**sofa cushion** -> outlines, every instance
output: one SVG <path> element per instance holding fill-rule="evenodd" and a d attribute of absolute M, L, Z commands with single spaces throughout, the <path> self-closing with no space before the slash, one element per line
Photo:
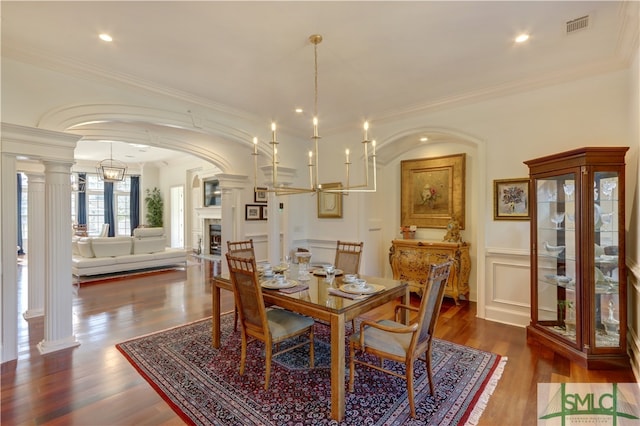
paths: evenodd
<path fill-rule="evenodd" d="M 166 240 L 164 236 L 158 236 L 154 237 L 149 237 L 141 238 L 133 237 L 133 254 L 152 253 L 160 252 L 165 250 L 166 244 Z"/>
<path fill-rule="evenodd" d="M 81 269 L 82 268 L 91 268 L 103 266 L 108 266 L 113 265 L 116 263 L 113 257 L 90 258 L 84 257 L 72 257 L 72 265 L 77 268 Z"/>
<path fill-rule="evenodd" d="M 120 256 L 113 258 L 115 263 L 124 267 L 130 264 L 137 264 L 147 262 L 154 260 L 154 256 L 151 254 L 135 254 L 137 255 Z"/>
<path fill-rule="evenodd" d="M 159 237 L 164 235 L 164 228 L 162 227 L 154 227 L 150 228 L 138 228 L 134 229 L 134 231 L 133 236 L 136 237 L 140 238 L 153 237 Z"/>
<path fill-rule="evenodd" d="M 79 254 L 83 257 L 87 258 L 91 258 L 95 257 L 92 249 L 91 238 L 83 237 L 85 238 L 80 238 L 77 242 L 77 246 Z"/>
<path fill-rule="evenodd" d="M 132 241 L 131 237 L 93 237 L 91 240 L 91 245 L 95 257 L 108 257 L 128 255 L 132 253 Z"/>

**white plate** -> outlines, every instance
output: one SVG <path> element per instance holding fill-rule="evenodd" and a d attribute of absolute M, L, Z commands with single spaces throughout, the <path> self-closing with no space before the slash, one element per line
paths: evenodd
<path fill-rule="evenodd" d="M 261 282 L 261 286 L 264 288 L 271 289 L 282 289 L 294 287 L 299 284 L 298 283 L 298 282 L 294 280 L 287 280 L 282 283 L 284 284 L 279 284 L 277 280 L 269 280 Z"/>
<path fill-rule="evenodd" d="M 326 273 L 324 269 L 322 268 L 318 268 L 312 271 L 314 275 L 322 276 L 326 276 Z M 340 269 L 335 269 L 335 276 L 337 276 L 342 275 L 344 271 Z"/>
<path fill-rule="evenodd" d="M 368 283 L 365 287 L 360 287 L 354 284 L 346 284 L 341 286 L 339 289 L 345 292 L 353 294 L 373 294 L 385 289 L 385 287 L 381 285 L 371 284 Z"/>

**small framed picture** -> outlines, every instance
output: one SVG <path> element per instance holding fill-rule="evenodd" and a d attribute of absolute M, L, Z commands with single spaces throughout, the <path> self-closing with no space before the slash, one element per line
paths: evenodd
<path fill-rule="evenodd" d="M 268 206 L 261 206 L 261 219 L 263 220 L 267 220 L 268 218 Z"/>
<path fill-rule="evenodd" d="M 261 210 L 263 206 L 259 205 L 254 205 L 249 204 L 245 205 L 245 220 L 249 221 L 254 220 L 261 220 Z"/>
<path fill-rule="evenodd" d="M 254 202 L 259 203 L 267 203 L 267 188 L 263 187 L 256 187 L 254 190 Z"/>
<path fill-rule="evenodd" d="M 318 218 L 342 218 L 342 200 L 343 194 L 339 192 L 319 192 L 317 196 L 317 214 Z M 322 184 L 322 188 L 326 190 L 339 190 L 343 187 L 341 183 L 328 183 L 326 184 Z"/>
<path fill-rule="evenodd" d="M 494 220 L 530 220 L 530 215 L 529 178 L 521 178 L 519 179 L 510 179 L 494 180 Z"/>

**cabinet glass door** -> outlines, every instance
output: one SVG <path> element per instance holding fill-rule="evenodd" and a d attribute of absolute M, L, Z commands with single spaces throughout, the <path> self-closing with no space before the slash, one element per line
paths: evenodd
<path fill-rule="evenodd" d="M 537 308 L 538 324 L 550 332 L 558 335 L 577 346 L 576 318 L 580 318 L 579 308 L 576 304 L 576 180 L 575 172 L 563 175 L 536 179 L 537 221 Z"/>
<path fill-rule="evenodd" d="M 620 320 L 619 316 L 620 302 L 619 268 L 620 262 L 618 255 L 619 234 L 618 193 L 618 172 L 595 172 L 594 177 L 594 227 L 593 231 L 595 246 L 594 254 L 595 256 L 594 285 L 595 295 L 594 299 L 595 307 L 594 323 L 592 326 L 595 331 L 595 341 L 596 347 L 618 347 L 620 343 Z"/>

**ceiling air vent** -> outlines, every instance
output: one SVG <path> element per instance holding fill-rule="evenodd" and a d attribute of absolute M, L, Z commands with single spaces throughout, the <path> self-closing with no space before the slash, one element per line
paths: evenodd
<path fill-rule="evenodd" d="M 590 15 L 585 15 L 585 16 L 571 20 L 566 22 L 566 34 L 570 34 L 577 31 L 585 29 L 589 26 Z"/>

